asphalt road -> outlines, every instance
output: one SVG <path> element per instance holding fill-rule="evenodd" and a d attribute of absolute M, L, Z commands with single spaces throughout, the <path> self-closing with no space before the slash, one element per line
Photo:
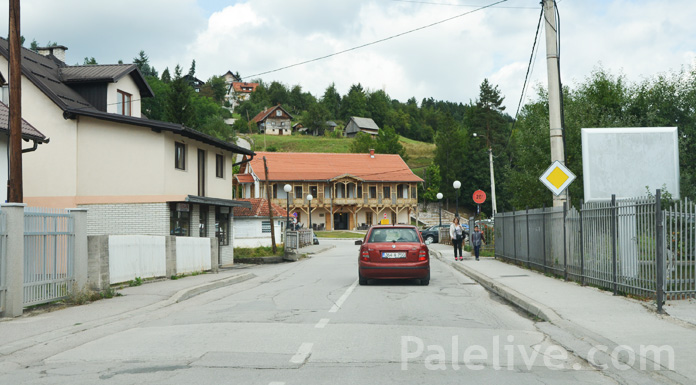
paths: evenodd
<path fill-rule="evenodd" d="M 409 281 L 381 282 L 366 286 L 357 285 L 357 247 L 350 241 L 324 241 L 337 244 L 335 248 L 299 262 L 252 267 L 257 278 L 208 292 L 172 306 L 148 309 L 125 318 L 41 344 L 27 344 L 27 348 L 0 358 L 0 384 L 329 384 L 439 384 L 486 383 L 536 384 L 616 383 L 602 373 L 558 346 L 537 328 L 536 322 L 490 294 L 480 286 L 435 258 L 431 262 L 431 284 L 425 287 Z"/>

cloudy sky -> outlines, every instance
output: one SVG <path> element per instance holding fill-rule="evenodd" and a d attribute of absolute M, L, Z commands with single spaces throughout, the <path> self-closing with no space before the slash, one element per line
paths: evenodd
<path fill-rule="evenodd" d="M 69 64 L 81 64 L 85 57 L 94 57 L 101 64 L 129 62 L 143 49 L 159 73 L 180 64 L 187 72 L 192 60 L 196 60 L 197 77 L 204 80 L 231 70 L 249 79 L 261 73 L 346 50 L 461 15 L 449 21 L 329 58 L 260 76 L 266 82 L 277 80 L 290 86 L 298 84 L 319 98 L 332 81 L 343 95 L 352 84 L 359 83 L 371 90 L 384 89 L 390 96 L 403 102 L 414 96 L 418 101 L 427 97 L 465 103 L 477 97 L 480 83 L 486 78 L 500 87 L 510 114 L 514 115 L 520 97 L 541 7 L 538 0 L 509 0 L 483 10 L 476 10 L 497 0 L 123 0 L 114 2 L 87 0 L 21 0 L 21 32 L 28 44 L 35 39 L 41 46 L 51 41 L 68 47 L 67 60 Z M 598 65 L 634 80 L 693 65 L 696 53 L 696 3 L 692 0 L 559 0 L 558 4 L 561 24 L 561 74 L 565 85 L 583 81 Z M 541 44 L 533 69 L 531 85 L 546 84 L 545 42 L 542 31 Z M 0 7 L 0 30 L 7 36 L 8 2 L 2 1 Z"/>

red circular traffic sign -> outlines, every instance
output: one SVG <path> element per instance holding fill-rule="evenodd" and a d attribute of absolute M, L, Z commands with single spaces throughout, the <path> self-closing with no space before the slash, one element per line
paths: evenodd
<path fill-rule="evenodd" d="M 473 195 L 473 199 L 475 203 L 480 204 L 484 203 L 486 199 L 486 193 L 482 190 L 476 190 Z"/>

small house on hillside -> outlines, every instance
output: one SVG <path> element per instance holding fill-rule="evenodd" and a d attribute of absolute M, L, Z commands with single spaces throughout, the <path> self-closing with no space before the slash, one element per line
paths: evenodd
<path fill-rule="evenodd" d="M 239 200 L 251 203 L 252 208 L 238 207 L 234 207 L 234 239 L 235 247 L 253 248 L 263 246 L 271 246 L 271 222 L 269 218 L 268 200 L 261 198 L 248 198 Z M 286 210 L 276 203 L 272 203 L 274 232 L 275 236 L 276 244 L 281 243 L 281 235 L 284 229 L 284 224 L 287 214 Z"/>
<path fill-rule="evenodd" d="M 344 135 L 347 137 L 353 137 L 359 132 L 365 132 L 373 136 L 377 136 L 379 132 L 379 128 L 375 122 L 371 118 L 355 117 L 351 117 L 348 123 L 345 128 Z"/>
<path fill-rule="evenodd" d="M 264 133 L 270 135 L 291 135 L 291 121 L 293 117 L 279 105 L 263 110 L 252 119 L 257 125 L 259 133 Z"/>

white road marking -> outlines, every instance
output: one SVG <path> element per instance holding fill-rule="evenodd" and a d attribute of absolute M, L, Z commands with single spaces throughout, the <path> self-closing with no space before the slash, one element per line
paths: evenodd
<path fill-rule="evenodd" d="M 330 319 L 326 318 L 322 318 L 315 326 L 315 328 L 323 328 L 329 323 Z"/>
<path fill-rule="evenodd" d="M 358 280 L 356 278 L 356 280 L 336 302 L 333 306 L 329 311 L 330 313 L 334 313 L 338 311 L 342 305 L 353 291 L 357 285 L 358 284 Z"/>
<path fill-rule="evenodd" d="M 311 353 L 312 347 L 313 347 L 313 343 L 309 343 L 305 342 L 299 348 L 297 352 L 290 360 L 291 363 L 298 364 L 303 364 L 308 358 Z"/>

